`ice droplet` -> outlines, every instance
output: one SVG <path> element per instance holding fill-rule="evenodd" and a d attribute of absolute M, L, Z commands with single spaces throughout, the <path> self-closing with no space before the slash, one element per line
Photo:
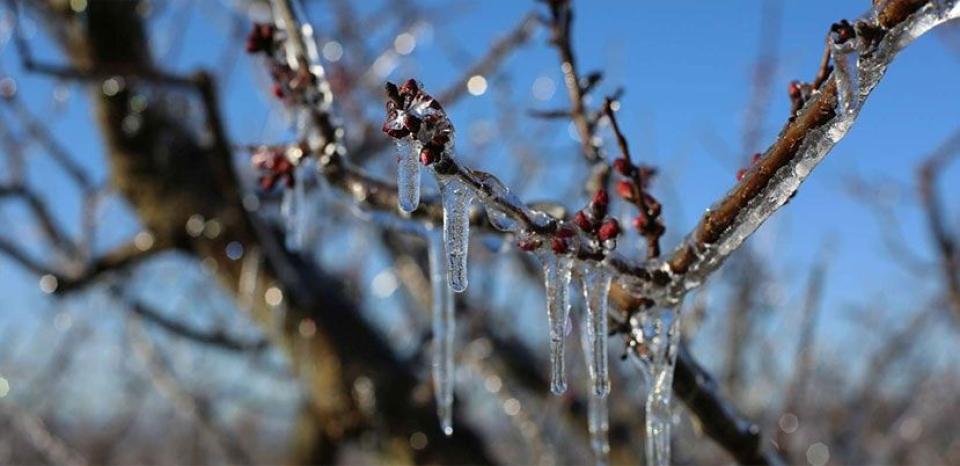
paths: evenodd
<path fill-rule="evenodd" d="M 419 153 L 420 143 L 416 141 L 412 142 L 407 138 L 397 140 L 397 171 L 398 203 L 401 210 L 408 213 L 413 212 L 418 207 L 420 200 L 420 182 L 421 175 L 420 170 Z"/>
<path fill-rule="evenodd" d="M 473 194 L 467 185 L 455 177 L 437 176 L 441 191 L 443 214 L 443 239 L 445 244 L 447 261 L 447 280 L 450 287 L 454 292 L 462 292 L 466 290 L 468 284 L 467 271 L 467 262 L 469 239 L 469 209 Z"/>
<path fill-rule="evenodd" d="M 438 233 L 428 232 L 430 273 L 433 293 L 433 315 L 432 326 L 434 342 L 433 364 L 433 382 L 438 415 L 443 432 L 449 436 L 453 431 L 452 419 L 453 415 L 454 379 L 455 370 L 454 364 L 455 302 L 452 290 L 447 284 L 444 249 L 445 243 Z"/>
<path fill-rule="evenodd" d="M 551 391 L 555 394 L 561 394 L 565 392 L 567 387 L 565 368 L 565 338 L 567 334 L 566 327 L 569 318 L 570 304 L 568 288 L 572 277 L 572 259 L 565 256 L 558 257 L 549 251 L 543 250 L 538 253 L 544 270 L 545 291 L 550 343 L 550 362 L 551 366 L 550 375 Z"/>
<path fill-rule="evenodd" d="M 594 394 L 603 397 L 609 393 L 610 386 L 608 368 L 607 334 L 608 330 L 607 302 L 611 283 L 611 275 L 601 264 L 593 265 L 585 264 L 581 271 L 581 281 L 586 309 L 586 324 L 585 329 L 586 336 L 592 348 L 591 352 L 592 356 L 588 366 Z"/>

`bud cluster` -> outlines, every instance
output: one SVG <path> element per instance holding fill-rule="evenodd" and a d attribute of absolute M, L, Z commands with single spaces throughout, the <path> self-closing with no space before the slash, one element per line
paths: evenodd
<path fill-rule="evenodd" d="M 422 86 L 415 79 L 410 79 L 399 86 L 389 82 L 385 85 L 386 100 L 386 114 L 382 129 L 388 136 L 400 140 L 408 138 L 420 144 L 419 161 L 427 167 L 437 162 L 452 149 L 454 129 L 445 112 L 437 100 L 422 90 Z"/>
<path fill-rule="evenodd" d="M 261 146 L 253 153 L 251 161 L 254 167 L 259 173 L 258 183 L 264 191 L 269 191 L 279 184 L 283 184 L 286 188 L 292 187 L 295 183 L 294 171 L 299 158 L 304 152 L 298 147 Z"/>
<path fill-rule="evenodd" d="M 633 219 L 633 226 L 647 241 L 648 257 L 655 257 L 659 256 L 659 238 L 665 233 L 665 227 L 662 220 L 662 205 L 648 190 L 650 184 L 657 171 L 652 167 L 641 165 L 634 165 L 626 155 L 613 161 L 614 170 L 624 178 L 616 183 L 616 193 L 626 201 L 636 205 L 639 214 Z"/>

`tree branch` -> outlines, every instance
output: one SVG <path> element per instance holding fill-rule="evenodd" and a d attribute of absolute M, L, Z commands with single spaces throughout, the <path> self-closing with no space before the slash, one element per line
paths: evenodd
<path fill-rule="evenodd" d="M 918 173 L 918 187 L 930 234 L 936 246 L 943 280 L 947 289 L 947 299 L 957 319 L 960 319 L 960 252 L 957 247 L 956 240 L 956 234 L 949 231 L 945 222 L 943 204 L 938 191 L 937 181 L 949 163 L 954 160 L 960 153 L 960 131 L 957 131 L 946 141 L 922 164 Z"/>

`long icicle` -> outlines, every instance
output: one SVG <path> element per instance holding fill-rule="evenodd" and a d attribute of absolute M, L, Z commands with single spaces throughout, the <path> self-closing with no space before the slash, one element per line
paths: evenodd
<path fill-rule="evenodd" d="M 548 251 L 541 251 L 539 255 L 544 273 L 546 303 L 550 343 L 550 383 L 552 392 L 559 395 L 566 391 L 567 385 L 565 366 L 565 348 L 566 326 L 569 318 L 570 304 L 568 290 L 572 275 L 572 259 L 564 256 L 559 257 Z"/>
<path fill-rule="evenodd" d="M 605 466 L 608 462 L 609 447 L 608 434 L 609 427 L 607 397 L 596 394 L 594 388 L 593 377 L 591 377 L 587 392 L 588 400 L 588 430 L 590 437 L 591 448 L 594 454 L 596 466 Z M 585 363 L 589 369 L 595 360 L 594 344 L 589 335 L 589 328 L 592 324 L 589 314 L 584 312 L 580 333 L 580 341 Z"/>
<path fill-rule="evenodd" d="M 645 446 L 647 466 L 665 466 L 670 464 L 670 446 L 672 415 L 670 407 L 672 391 L 672 384 L 679 340 L 679 321 L 676 308 L 660 308 L 639 313 L 630 319 L 631 335 L 635 358 L 647 381 L 648 389 L 646 403 L 646 431 Z"/>
<path fill-rule="evenodd" d="M 611 274 L 601 265 L 593 266 L 585 264 L 581 272 L 581 280 L 586 308 L 586 335 L 592 347 L 592 359 L 588 365 L 593 388 L 593 393 L 599 396 L 605 396 L 609 393 L 610 385 L 608 370 L 608 353 L 607 349 L 608 331 L 607 301 L 611 283 Z"/>
<path fill-rule="evenodd" d="M 455 302 L 453 293 L 446 280 L 446 267 L 444 263 L 445 244 L 440 234 L 428 231 L 430 275 L 433 294 L 433 320 L 432 325 L 434 342 L 433 363 L 433 382 L 438 415 L 443 432 L 448 436 L 453 433 L 453 406 L 455 369 L 454 364 Z"/>
<path fill-rule="evenodd" d="M 299 194 L 302 190 L 302 180 L 296 180 L 293 187 L 284 189 L 281 202 L 281 215 L 284 221 L 285 241 L 286 248 L 290 251 L 299 252 L 301 244 L 299 236 L 297 232 L 298 224 L 299 211 L 302 207 L 299 203 L 301 197 Z"/>
<path fill-rule="evenodd" d="M 459 178 L 438 176 L 438 181 L 441 191 L 443 211 L 443 239 L 445 244 L 447 261 L 447 282 L 452 290 L 459 293 L 465 291 L 468 285 L 467 268 L 467 262 L 469 239 L 469 209 L 473 196 L 472 192 Z"/>

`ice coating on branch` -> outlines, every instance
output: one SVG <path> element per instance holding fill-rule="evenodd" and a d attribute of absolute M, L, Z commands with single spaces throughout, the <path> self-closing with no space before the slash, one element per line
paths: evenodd
<path fill-rule="evenodd" d="M 656 308 L 634 314 L 629 321 L 631 350 L 639 367 L 647 382 L 646 417 L 646 444 L 647 466 L 665 466 L 670 464 L 670 432 L 672 417 L 670 407 L 673 377 L 679 341 L 679 321 L 676 308 Z"/>
<path fill-rule="evenodd" d="M 457 177 L 437 176 L 441 191 L 443 216 L 443 239 L 446 251 L 447 265 L 447 281 L 451 289 L 455 292 L 462 292 L 466 290 L 468 284 L 467 271 L 467 262 L 470 224 L 469 211 L 470 204 L 473 198 L 473 192 Z"/>
<path fill-rule="evenodd" d="M 572 277 L 573 260 L 566 256 L 557 256 L 546 250 L 541 250 L 538 254 L 543 268 L 550 344 L 550 384 L 552 393 L 560 395 L 566 391 L 567 385 L 565 366 L 565 340 L 570 311 L 569 288 Z"/>
<path fill-rule="evenodd" d="M 480 171 L 473 171 L 471 175 L 482 184 L 487 192 L 481 191 L 480 196 L 490 223 L 498 230 L 508 232 L 514 232 L 518 230 L 518 221 L 502 208 L 498 206 L 497 202 L 504 203 L 513 206 L 531 217 L 532 215 L 519 198 L 515 195 L 494 175 Z"/>
<path fill-rule="evenodd" d="M 607 349 L 608 333 L 608 322 L 607 307 L 612 275 L 600 264 L 583 264 L 580 271 L 580 280 L 582 285 L 584 300 L 586 307 L 584 332 L 591 348 L 590 357 L 587 365 L 592 387 L 592 393 L 598 396 L 604 397 L 609 393 L 610 385 L 608 369 L 608 353 Z"/>
<path fill-rule="evenodd" d="M 855 116 L 859 109 L 860 104 L 858 91 L 857 56 L 852 45 L 849 40 L 847 44 L 833 44 L 830 49 L 834 64 L 834 78 L 838 87 L 839 107 L 841 114 L 837 117 L 842 119 Z"/>
<path fill-rule="evenodd" d="M 433 375 L 434 391 L 438 415 L 443 432 L 448 436 L 453 433 L 452 418 L 453 414 L 454 380 L 455 369 L 454 364 L 455 302 L 452 290 L 447 284 L 444 260 L 445 244 L 440 234 L 430 231 L 427 235 L 429 249 L 428 253 L 433 294 L 432 308 L 432 326 L 434 342 L 433 363 Z"/>
<path fill-rule="evenodd" d="M 597 395 L 594 391 L 594 385 L 591 378 L 588 388 L 588 430 L 590 437 L 591 448 L 594 454 L 595 464 L 601 466 L 608 464 L 609 445 L 608 436 L 609 426 L 607 396 Z M 594 344 L 587 332 L 591 324 L 589 316 L 584 313 L 583 320 L 583 325 L 580 332 L 580 341 L 585 363 L 588 368 L 593 364 L 595 359 Z"/>
<path fill-rule="evenodd" d="M 420 145 L 417 141 L 412 143 L 407 139 L 401 139 L 396 141 L 397 151 L 397 171 L 398 203 L 401 210 L 408 213 L 413 212 L 418 207 L 420 200 L 420 178 L 421 178 L 419 157 Z"/>
<path fill-rule="evenodd" d="M 904 21 L 887 31 L 876 45 L 858 38 L 853 43 L 855 49 L 843 54 L 849 58 L 856 57 L 856 63 L 848 59 L 846 73 L 842 69 L 830 78 L 837 81 L 842 108 L 838 108 L 835 116 L 824 124 L 808 132 L 796 153 L 787 165 L 778 171 L 768 185 L 741 210 L 730 228 L 722 233 L 718 241 L 708 245 L 699 245 L 699 230 L 693 231 L 679 247 L 693 249 L 697 257 L 683 274 L 673 274 L 666 263 L 653 267 L 663 270 L 672 280 L 666 287 L 639 285 L 626 277 L 621 283 L 635 292 L 643 294 L 663 306 L 675 306 L 686 292 L 700 285 L 711 272 L 769 217 L 789 199 L 814 168 L 849 130 L 867 98 L 884 75 L 888 66 L 900 50 L 924 33 L 941 23 L 960 17 L 960 2 L 929 2 Z M 844 101 L 847 86 L 853 89 L 852 97 Z"/>

